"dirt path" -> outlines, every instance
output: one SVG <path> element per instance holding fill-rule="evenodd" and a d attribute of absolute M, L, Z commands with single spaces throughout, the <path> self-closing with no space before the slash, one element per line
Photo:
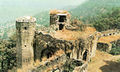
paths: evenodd
<path fill-rule="evenodd" d="M 92 57 L 92 60 L 89 64 L 88 68 L 88 72 L 120 72 L 120 61 L 118 64 L 117 60 L 120 59 L 120 55 L 116 56 L 113 56 L 104 52 L 96 51 L 96 55 L 93 59 Z"/>

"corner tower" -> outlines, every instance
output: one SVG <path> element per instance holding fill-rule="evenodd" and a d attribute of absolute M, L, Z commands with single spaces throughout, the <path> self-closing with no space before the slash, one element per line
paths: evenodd
<path fill-rule="evenodd" d="M 33 41 L 35 33 L 35 31 L 36 19 L 30 16 L 26 16 L 24 17 L 18 18 L 16 21 L 16 27 L 17 41 L 17 68 L 22 69 L 25 67 L 27 67 L 31 64 L 32 65 L 34 61 L 33 57 L 34 59 L 33 48 Z"/>

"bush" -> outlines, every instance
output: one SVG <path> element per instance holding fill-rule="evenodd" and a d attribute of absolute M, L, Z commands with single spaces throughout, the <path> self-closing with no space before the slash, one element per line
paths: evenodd
<path fill-rule="evenodd" d="M 120 29 L 120 9 L 118 8 L 114 8 L 116 9 L 111 9 L 113 10 L 109 12 L 104 14 L 100 15 L 97 16 L 92 18 L 91 20 L 90 18 L 90 23 L 94 25 L 93 26 L 97 29 L 95 30 L 102 31 L 103 31 L 111 29 Z"/>
<path fill-rule="evenodd" d="M 16 37 L 15 36 L 17 35 L 13 35 L 13 36 L 8 39 L 10 40 L 4 40 L 0 39 L 0 72 L 7 72 L 8 70 L 14 68 L 12 67 L 16 67 Z"/>
<path fill-rule="evenodd" d="M 110 52 L 110 54 L 115 55 L 120 55 L 120 46 L 115 45 L 117 44 L 112 44 L 112 48 Z"/>

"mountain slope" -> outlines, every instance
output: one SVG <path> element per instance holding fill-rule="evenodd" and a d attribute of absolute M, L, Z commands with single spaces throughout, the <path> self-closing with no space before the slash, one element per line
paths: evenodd
<path fill-rule="evenodd" d="M 74 9 L 70 10 L 74 18 L 75 17 L 85 19 L 89 18 L 90 17 L 98 15 L 104 13 L 111 12 L 112 8 L 120 7 L 120 0 L 89 0 L 83 4 L 79 6 Z"/>

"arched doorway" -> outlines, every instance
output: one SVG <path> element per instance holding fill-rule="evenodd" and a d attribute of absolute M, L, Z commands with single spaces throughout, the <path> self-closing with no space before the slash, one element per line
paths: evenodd
<path fill-rule="evenodd" d="M 83 55 L 83 60 L 86 61 L 87 60 L 88 52 L 87 50 L 86 50 Z"/>
<path fill-rule="evenodd" d="M 53 55 L 53 51 L 50 49 L 44 49 L 41 53 L 41 59 L 44 57 L 49 58 Z"/>
<path fill-rule="evenodd" d="M 65 27 L 64 26 L 63 24 L 59 24 L 59 30 L 61 30 Z"/>

